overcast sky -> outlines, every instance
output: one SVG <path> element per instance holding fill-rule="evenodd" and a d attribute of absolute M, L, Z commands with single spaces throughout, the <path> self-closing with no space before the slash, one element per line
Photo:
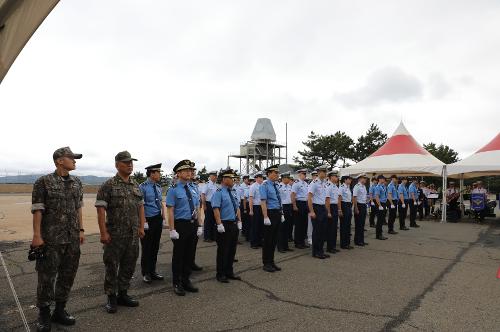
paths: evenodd
<path fill-rule="evenodd" d="M 288 122 L 289 161 L 303 147 L 301 143 L 310 131 L 327 135 L 341 129 L 356 139 L 375 121 L 385 133 L 392 134 L 401 119 L 419 143 L 435 142 L 450 145 L 463 158 L 483 146 L 498 133 L 500 126 L 500 3 L 496 1 L 398 1 L 291 1 L 203 1 L 90 0 L 86 1 L 61 1 L 25 47 L 0 86 L 0 175 L 44 172 L 53 169 L 51 157 L 55 148 L 68 145 L 85 156 L 77 165 L 79 174 L 109 175 L 114 173 L 114 155 L 125 148 L 139 159 L 136 169 L 161 161 L 169 173 L 177 161 L 188 158 L 211 169 L 226 166 L 228 152 L 238 152 L 240 143 L 249 139 L 257 118 L 266 116 L 272 120 L 279 141 L 285 142 L 285 122 Z"/>

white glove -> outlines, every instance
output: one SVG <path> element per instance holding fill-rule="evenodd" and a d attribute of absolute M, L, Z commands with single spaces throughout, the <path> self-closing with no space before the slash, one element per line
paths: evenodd
<path fill-rule="evenodd" d="M 264 218 L 264 225 L 269 226 L 271 225 L 271 222 L 269 218 L 267 217 L 268 218 Z"/>
<path fill-rule="evenodd" d="M 402 208 L 406 208 L 406 205 L 404 204 L 402 204 Z"/>
<path fill-rule="evenodd" d="M 221 223 L 222 224 L 217 224 L 217 232 L 220 233 L 224 233 L 225 231 L 224 225 Z"/>
<path fill-rule="evenodd" d="M 178 237 L 180 237 L 178 232 L 174 229 L 173 230 L 169 230 L 171 231 L 169 232 L 171 240 L 176 240 L 180 238 Z"/>
<path fill-rule="evenodd" d="M 281 215 L 281 221 L 282 223 L 285 222 L 285 218 L 284 215 Z"/>
<path fill-rule="evenodd" d="M 395 209 L 395 205 L 393 204 L 391 204 L 391 209 Z"/>
<path fill-rule="evenodd" d="M 382 210 L 380 211 L 384 210 L 383 206 L 379 206 L 379 210 Z"/>
<path fill-rule="evenodd" d="M 197 236 L 200 237 L 203 235 L 203 227 L 201 226 L 200 225 L 197 229 Z"/>
<path fill-rule="evenodd" d="M 148 230 L 149 228 L 148 222 L 145 222 L 144 225 L 144 230 Z"/>
<path fill-rule="evenodd" d="M 372 202 L 370 202 L 371 206 L 375 206 L 375 204 L 372 200 Z"/>
<path fill-rule="evenodd" d="M 242 223 L 243 222 L 239 221 L 238 220 L 237 225 L 238 230 L 242 230 Z"/>
<path fill-rule="evenodd" d="M 417 205 L 420 205 L 422 203 L 419 201 L 418 200 Z"/>

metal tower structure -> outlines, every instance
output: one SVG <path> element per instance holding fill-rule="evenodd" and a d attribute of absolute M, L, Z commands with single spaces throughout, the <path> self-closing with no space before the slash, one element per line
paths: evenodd
<path fill-rule="evenodd" d="M 270 119 L 266 118 L 258 118 L 251 136 L 251 140 L 240 145 L 240 152 L 237 154 L 230 154 L 228 157 L 228 166 L 229 164 L 229 158 L 235 158 L 239 159 L 240 167 L 240 174 L 252 174 L 268 167 L 274 164 L 281 164 L 281 160 L 286 159 L 286 157 L 282 157 L 281 153 L 281 149 L 286 147 L 286 145 L 278 144 L 276 141 L 276 135 Z"/>

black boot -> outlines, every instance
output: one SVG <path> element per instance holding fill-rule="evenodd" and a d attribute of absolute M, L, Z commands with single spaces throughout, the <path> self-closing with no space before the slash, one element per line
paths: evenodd
<path fill-rule="evenodd" d="M 51 331 L 50 313 L 50 309 L 49 305 L 44 307 L 40 307 L 39 309 L 39 313 L 37 327 L 37 331 L 40 332 L 44 332 Z"/>
<path fill-rule="evenodd" d="M 106 305 L 105 308 L 108 313 L 116 313 L 117 311 L 117 298 L 115 294 L 112 294 L 108 295 L 108 300 Z"/>
<path fill-rule="evenodd" d="M 66 302 L 56 302 L 56 306 L 51 318 L 52 321 L 64 325 L 68 326 L 73 325 L 75 324 L 76 320 L 73 316 L 68 313 L 65 309 Z"/>
<path fill-rule="evenodd" d="M 127 290 L 119 291 L 119 292 L 117 300 L 117 304 L 120 305 L 130 307 L 135 307 L 139 306 L 139 302 L 131 297 L 127 294 Z"/>

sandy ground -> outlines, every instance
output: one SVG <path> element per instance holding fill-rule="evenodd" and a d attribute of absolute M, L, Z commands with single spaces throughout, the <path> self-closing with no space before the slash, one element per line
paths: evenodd
<path fill-rule="evenodd" d="M 102 247 L 96 235 L 88 236 L 87 243 L 83 246 L 79 269 L 67 309 L 77 317 L 77 324 L 73 327 L 52 326 L 54 331 L 320 331 L 499 331 L 498 300 L 500 296 L 500 280 L 495 277 L 500 264 L 500 228 L 497 221 L 491 224 L 420 222 L 421 228 L 393 235 L 386 241 L 375 241 L 373 228 L 368 228 L 366 235 L 369 246 L 348 251 L 344 250 L 327 260 L 312 259 L 310 250 L 297 250 L 284 254 L 276 253 L 276 261 L 284 270 L 270 275 L 261 270 L 261 250 L 252 250 L 246 243 L 238 247 L 235 269 L 244 281 L 221 284 L 215 280 L 215 243 L 198 242 L 197 263 L 203 266 L 203 271 L 193 274 L 193 280 L 200 289 L 200 293 L 179 297 L 173 293 L 171 283 L 171 265 L 172 245 L 165 230 L 161 241 L 158 271 L 166 275 L 166 281 L 146 285 L 141 280 L 139 262 L 129 292 L 140 300 L 139 308 L 119 307 L 118 313 L 111 315 L 104 312 Z M 27 242 L 0 242 L 0 249 L 5 258 L 24 311 L 32 329 L 37 315 L 35 306 L 36 276 L 33 262 L 27 261 Z M 0 331 L 22 331 L 22 323 L 3 270 L 0 268 Z"/>
<path fill-rule="evenodd" d="M 0 194 L 0 241 L 11 241 L 32 239 L 32 215 L 30 211 L 31 205 L 31 194 Z M 97 219 L 96 210 L 94 206 L 96 194 L 84 194 L 84 206 L 83 211 L 84 227 L 87 234 L 97 233 L 99 231 L 97 223 Z"/>

